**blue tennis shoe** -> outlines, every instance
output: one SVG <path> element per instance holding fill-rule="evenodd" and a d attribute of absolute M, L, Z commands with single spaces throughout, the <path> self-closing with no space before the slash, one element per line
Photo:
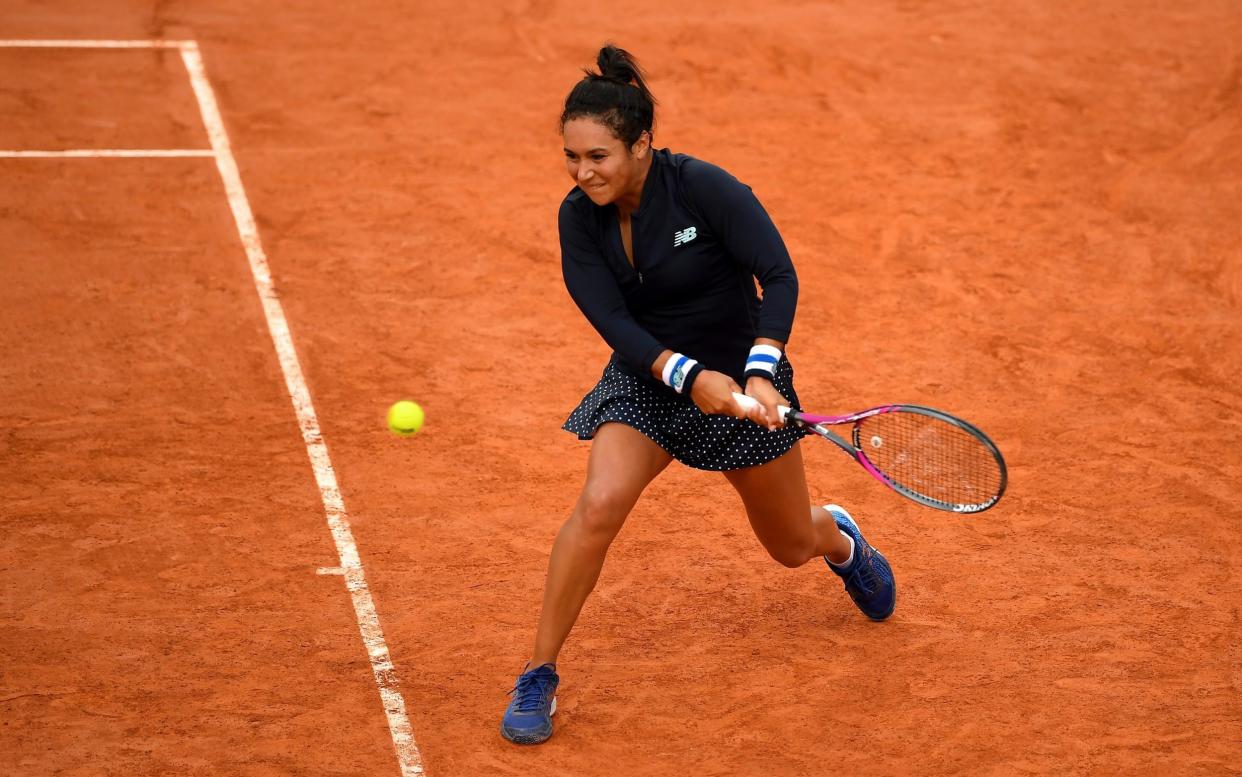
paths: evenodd
<path fill-rule="evenodd" d="M 560 681 L 554 665 L 549 663 L 523 672 L 518 678 L 511 694 L 512 698 L 502 720 L 501 733 L 504 738 L 517 744 L 537 744 L 546 741 L 553 734 L 552 717 L 556 709 L 555 691 Z"/>
<path fill-rule="evenodd" d="M 844 587 L 853 601 L 866 616 L 877 621 L 887 619 L 895 609 L 895 579 L 889 563 L 882 554 L 867 543 L 858 527 L 845 509 L 835 504 L 823 506 L 833 517 L 839 529 L 854 540 L 854 558 L 847 567 L 838 567 L 824 557 L 830 569 L 844 580 Z"/>

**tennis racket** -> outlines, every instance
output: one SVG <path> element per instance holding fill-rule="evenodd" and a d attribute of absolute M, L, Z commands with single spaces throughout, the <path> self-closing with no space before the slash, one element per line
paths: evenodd
<path fill-rule="evenodd" d="M 1000 450 L 984 433 L 970 423 L 938 410 L 915 405 L 886 405 L 847 415 L 837 416 L 815 415 L 780 406 L 781 420 L 806 428 L 833 443 L 852 457 L 875 478 L 903 496 L 928 507 L 958 513 L 977 513 L 993 507 L 1004 493 L 1007 483 L 1007 469 Z M 735 401 L 746 411 L 759 404 L 753 398 L 734 392 Z M 848 441 L 827 428 L 852 424 Z"/>

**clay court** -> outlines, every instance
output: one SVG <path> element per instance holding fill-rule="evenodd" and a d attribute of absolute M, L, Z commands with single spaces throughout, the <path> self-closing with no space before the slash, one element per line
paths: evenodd
<path fill-rule="evenodd" d="M 0 773 L 7 775 L 810 775 L 1225 775 L 1242 773 L 1242 454 L 1242 6 L 1228 0 L 1171 3 L 706 2 L 194 3 L 8 1 L 0 17 L 0 388 Z M 497 733 L 507 693 L 529 652 L 550 545 L 578 493 L 590 447 L 558 427 L 602 370 L 609 351 L 572 303 L 561 280 L 555 209 L 569 188 L 556 122 L 568 89 L 607 39 L 638 55 L 660 104 L 654 144 L 715 162 L 752 186 L 781 230 L 799 271 L 801 303 L 789 349 L 804 406 L 828 414 L 896 401 L 932 405 L 968 418 L 993 436 L 1009 462 L 1010 489 L 998 507 L 974 517 L 934 512 L 897 497 L 821 440 L 803 441 L 814 499 L 846 504 L 893 563 L 900 591 L 896 615 L 882 624 L 861 617 L 820 563 L 789 571 L 770 559 L 751 533 L 739 500 L 721 476 L 674 465 L 651 487 L 625 527 L 562 657 L 556 736 L 538 748 L 516 748 Z M 427 427 L 409 440 L 388 433 L 383 412 L 402 397 L 424 405 Z M 124 48 L 14 45 L 28 40 L 172 42 Z"/>

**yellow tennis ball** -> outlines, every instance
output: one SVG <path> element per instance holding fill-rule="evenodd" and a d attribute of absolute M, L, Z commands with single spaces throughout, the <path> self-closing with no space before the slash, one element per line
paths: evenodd
<path fill-rule="evenodd" d="M 414 401 L 402 400 L 392 405 L 387 414 L 387 423 L 390 430 L 400 436 L 412 436 L 420 430 L 424 422 L 425 416 L 423 409 Z"/>

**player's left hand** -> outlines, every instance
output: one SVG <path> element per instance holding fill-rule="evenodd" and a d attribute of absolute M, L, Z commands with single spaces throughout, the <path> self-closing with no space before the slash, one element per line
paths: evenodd
<path fill-rule="evenodd" d="M 778 392 L 771 381 L 761 377 L 752 377 L 747 380 L 745 394 L 756 400 L 764 407 L 768 422 L 768 430 L 774 430 L 785 425 L 778 409 L 779 405 L 789 406 L 789 401 Z"/>

